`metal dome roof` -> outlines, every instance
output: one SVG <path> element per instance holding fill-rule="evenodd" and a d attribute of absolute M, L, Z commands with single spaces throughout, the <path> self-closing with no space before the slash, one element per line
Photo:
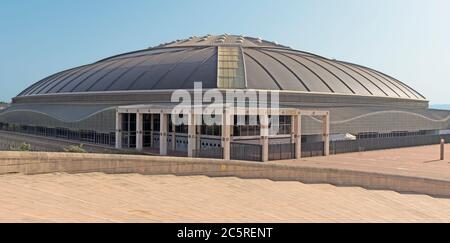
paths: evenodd
<path fill-rule="evenodd" d="M 329 59 L 309 53 L 295 50 L 291 48 L 257 38 L 229 35 L 214 36 L 208 35 L 201 37 L 194 37 L 165 44 L 147 49 L 111 57 L 95 63 L 67 70 L 48 77 L 34 84 L 18 95 L 23 96 L 65 93 L 152 90 L 190 89 L 194 87 L 194 82 L 203 82 L 203 88 L 214 88 L 259 89 L 354 95 L 371 96 L 425 100 L 423 96 L 405 84 L 387 75 L 369 68 L 345 62 Z"/>

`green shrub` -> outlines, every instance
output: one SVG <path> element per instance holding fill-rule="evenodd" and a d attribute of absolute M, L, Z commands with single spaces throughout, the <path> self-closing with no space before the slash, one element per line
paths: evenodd
<path fill-rule="evenodd" d="M 31 145 L 26 143 L 22 143 L 19 148 L 19 151 L 30 151 L 31 149 Z"/>
<path fill-rule="evenodd" d="M 31 151 L 31 145 L 26 143 L 22 143 L 21 145 L 14 145 L 16 144 L 9 145 L 9 150 L 12 151 Z"/>
<path fill-rule="evenodd" d="M 67 148 L 64 149 L 65 152 L 74 153 L 86 153 L 87 151 L 83 148 L 84 146 L 85 145 L 81 144 L 76 146 L 74 145 L 72 145 Z"/>

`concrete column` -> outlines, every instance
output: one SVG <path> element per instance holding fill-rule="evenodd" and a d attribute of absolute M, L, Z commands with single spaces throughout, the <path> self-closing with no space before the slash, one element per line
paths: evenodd
<path fill-rule="evenodd" d="M 301 142 L 302 134 L 301 128 L 302 126 L 302 117 L 300 114 L 293 117 L 294 119 L 294 123 L 293 127 L 294 133 L 295 154 L 295 158 L 297 159 L 301 159 L 302 153 L 301 146 L 302 140 Z"/>
<path fill-rule="evenodd" d="M 123 130 L 122 126 L 123 114 L 118 112 L 116 112 L 116 124 L 115 141 L 115 148 L 118 149 L 122 149 L 122 130 Z"/>
<path fill-rule="evenodd" d="M 196 149 L 197 145 L 196 134 L 196 115 L 192 114 L 189 114 L 188 117 L 188 157 L 194 157 L 194 153 Z"/>
<path fill-rule="evenodd" d="M 268 115 L 260 115 L 260 140 L 262 147 L 262 161 L 265 162 L 269 161 L 269 120 Z"/>
<path fill-rule="evenodd" d="M 163 113 L 161 113 L 160 116 L 160 155 L 164 156 L 167 155 L 167 144 L 168 126 L 168 115 Z"/>
<path fill-rule="evenodd" d="M 151 114 L 150 117 L 150 127 L 151 125 L 150 131 L 151 129 L 150 134 L 150 146 L 153 147 L 154 143 L 154 114 Z"/>
<path fill-rule="evenodd" d="M 141 113 L 137 113 L 136 116 L 136 150 L 141 151 L 143 150 L 143 114 Z"/>
<path fill-rule="evenodd" d="M 232 122 L 232 118 L 229 111 L 227 109 L 222 116 L 222 133 L 221 140 L 223 152 L 223 159 L 226 160 L 230 160 L 231 156 L 231 128 L 233 123 Z"/>
<path fill-rule="evenodd" d="M 330 154 L 330 117 L 328 113 L 327 115 L 323 116 L 322 121 L 323 119 L 323 132 L 324 150 L 324 156 L 329 156 Z"/>

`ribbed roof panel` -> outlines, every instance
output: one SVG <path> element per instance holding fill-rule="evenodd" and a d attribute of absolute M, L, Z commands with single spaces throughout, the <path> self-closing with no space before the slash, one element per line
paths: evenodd
<path fill-rule="evenodd" d="M 54 74 L 32 85 L 18 95 L 23 96 L 64 93 L 122 91 L 190 89 L 194 87 L 194 82 L 202 82 L 204 88 L 218 88 L 218 47 L 239 47 L 235 50 L 242 50 L 239 57 L 245 68 L 245 79 L 247 88 L 256 89 L 279 90 L 337 94 L 400 98 L 404 99 L 425 100 L 422 95 L 407 85 L 390 76 L 369 68 L 354 64 L 325 58 L 314 54 L 295 50 L 277 43 L 263 40 L 258 38 L 228 35 L 212 36 L 211 35 L 180 40 L 147 49 L 114 56 L 92 64 L 78 67 Z M 231 68 L 226 74 L 229 80 L 234 77 Z"/>

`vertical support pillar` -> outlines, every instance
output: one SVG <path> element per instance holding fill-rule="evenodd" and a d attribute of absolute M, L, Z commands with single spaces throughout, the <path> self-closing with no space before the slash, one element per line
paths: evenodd
<path fill-rule="evenodd" d="M 302 153 L 301 147 L 302 139 L 302 133 L 301 129 L 302 125 L 302 118 L 301 114 L 297 114 L 299 115 L 294 116 L 294 122 L 293 126 L 294 134 L 295 154 L 295 158 L 297 159 L 301 159 Z"/>
<path fill-rule="evenodd" d="M 441 139 L 440 142 L 440 158 L 441 162 L 443 160 L 445 160 L 445 139 Z"/>
<path fill-rule="evenodd" d="M 117 111 L 116 114 L 116 124 L 115 141 L 115 148 L 118 149 L 122 149 L 122 130 L 123 130 L 122 126 L 123 114 Z"/>
<path fill-rule="evenodd" d="M 194 153 L 196 149 L 197 145 L 196 136 L 196 115 L 192 113 L 191 112 L 188 116 L 188 157 L 194 157 Z"/>
<path fill-rule="evenodd" d="M 330 154 L 330 117 L 328 112 L 322 119 L 323 119 L 323 132 L 324 150 L 324 156 L 329 156 Z"/>
<path fill-rule="evenodd" d="M 160 115 L 160 155 L 164 156 L 167 155 L 167 144 L 168 126 L 168 115 L 161 112 Z"/>
<path fill-rule="evenodd" d="M 262 162 L 266 162 L 269 161 L 269 119 L 267 114 L 263 115 L 260 115 L 260 140 L 262 147 Z"/>
<path fill-rule="evenodd" d="M 223 114 L 222 117 L 222 128 L 221 137 L 223 153 L 223 159 L 226 160 L 230 160 L 231 156 L 231 133 L 232 119 L 231 115 L 228 109 L 226 109 Z"/>
<path fill-rule="evenodd" d="M 136 150 L 141 151 L 143 150 L 143 114 L 138 112 L 136 114 Z"/>

